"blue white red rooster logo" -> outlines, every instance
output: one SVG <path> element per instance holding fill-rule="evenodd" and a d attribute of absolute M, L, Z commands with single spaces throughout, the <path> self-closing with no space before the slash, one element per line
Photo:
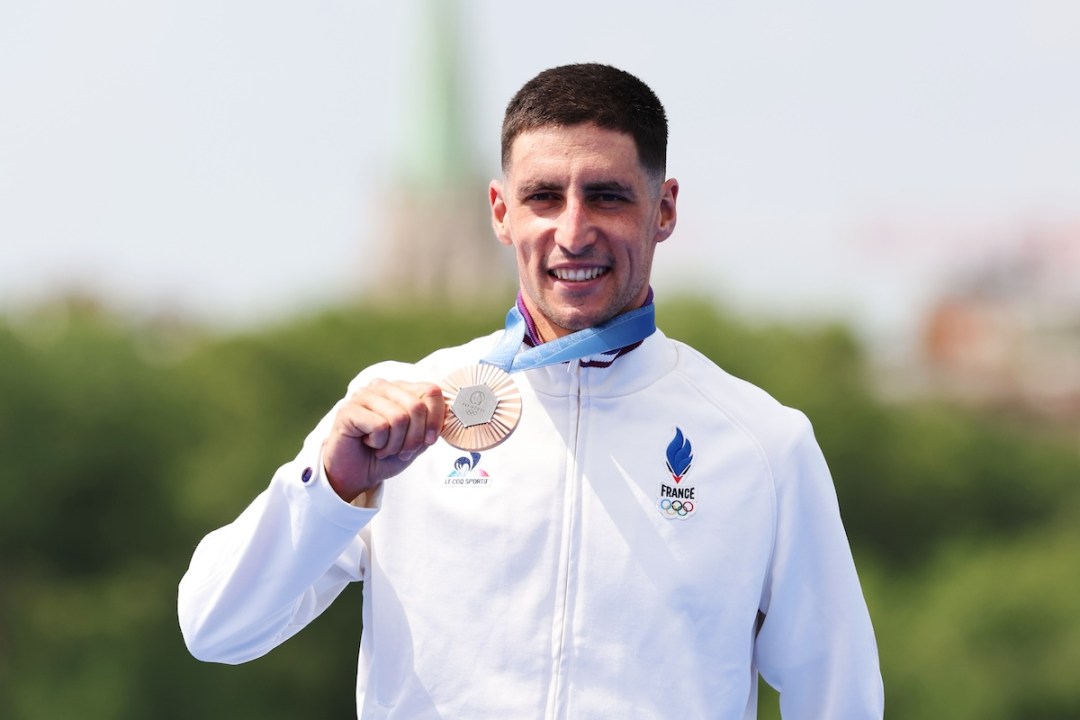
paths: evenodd
<path fill-rule="evenodd" d="M 458 458 L 454 465 L 454 469 L 453 474 L 458 475 L 464 475 L 475 469 L 480 458 L 480 453 L 476 452 L 471 452 L 469 457 L 462 457 Z"/>
<path fill-rule="evenodd" d="M 693 453 L 690 441 L 684 437 L 681 429 L 676 428 L 675 436 L 666 448 L 666 467 L 677 485 L 690 470 L 693 462 Z"/>
<path fill-rule="evenodd" d="M 479 467 L 480 453 L 472 452 L 467 456 L 460 457 L 454 462 L 453 471 L 444 479 L 444 484 L 450 486 L 485 486 L 489 484 L 490 478 L 487 472 Z"/>

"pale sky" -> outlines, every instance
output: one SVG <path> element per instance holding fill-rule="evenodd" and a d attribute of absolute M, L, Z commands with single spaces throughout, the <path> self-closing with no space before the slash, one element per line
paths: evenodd
<path fill-rule="evenodd" d="M 540 69 L 569 62 L 600 61 L 622 66 L 651 84 L 667 107 L 671 128 L 668 170 L 681 183 L 679 227 L 657 254 L 657 296 L 697 286 L 745 314 L 841 317 L 875 334 L 910 327 L 919 310 L 978 243 L 1002 243 L 1042 225 L 1078 223 L 1080 208 L 1080 5 L 1073 0 L 910 0 L 901 4 L 852 1 L 593 3 L 559 0 L 536 4 L 473 0 L 462 3 L 470 117 L 478 163 L 487 176 L 497 174 L 498 129 L 504 104 L 518 87 Z M 94 292 L 120 308 L 154 312 L 174 310 L 227 326 L 271 320 L 354 296 L 370 277 L 372 249 L 379 240 L 381 191 L 400 168 L 421 37 L 417 2 L 141 0 L 47 1 L 0 3 L 0 313 L 17 311 L 68 288 Z"/>

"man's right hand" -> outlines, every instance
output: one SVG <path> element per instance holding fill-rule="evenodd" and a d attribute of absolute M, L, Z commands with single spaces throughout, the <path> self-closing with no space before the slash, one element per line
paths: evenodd
<path fill-rule="evenodd" d="M 378 487 L 384 480 L 400 473 L 422 452 L 437 441 L 444 419 L 446 409 L 441 387 L 431 383 L 395 382 L 375 380 L 366 386 L 352 393 L 336 414 L 331 432 L 323 447 L 323 465 L 329 483 L 341 498 L 347 502 Z"/>

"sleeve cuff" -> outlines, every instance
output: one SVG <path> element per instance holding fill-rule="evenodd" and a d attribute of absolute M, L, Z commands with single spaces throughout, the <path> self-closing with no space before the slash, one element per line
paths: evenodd
<path fill-rule="evenodd" d="M 330 485 L 323 467 L 321 447 L 318 452 L 303 455 L 296 460 L 292 469 L 292 478 L 286 480 L 305 495 L 312 508 L 321 516 L 341 527 L 358 530 L 367 524 L 377 513 L 381 503 L 382 493 L 381 485 L 376 489 L 358 496 L 352 503 L 344 501 Z"/>

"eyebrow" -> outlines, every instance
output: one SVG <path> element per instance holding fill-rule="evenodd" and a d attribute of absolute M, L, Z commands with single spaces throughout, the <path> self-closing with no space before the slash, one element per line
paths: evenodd
<path fill-rule="evenodd" d="M 562 191 L 562 186 L 558 184 L 545 181 L 532 181 L 518 186 L 517 193 L 521 198 L 539 192 L 558 191 Z"/>
<path fill-rule="evenodd" d="M 586 193 L 609 192 L 633 193 L 632 186 L 613 180 L 608 181 L 599 181 L 586 183 L 583 188 Z M 519 196 L 525 196 L 540 192 L 557 191 L 562 192 L 564 188 L 563 184 L 541 180 L 526 183 L 518 187 Z"/>
<path fill-rule="evenodd" d="M 617 181 L 599 181 L 601 182 L 586 183 L 584 188 L 586 192 L 594 192 L 614 191 L 624 193 L 632 193 L 633 187 Z"/>

